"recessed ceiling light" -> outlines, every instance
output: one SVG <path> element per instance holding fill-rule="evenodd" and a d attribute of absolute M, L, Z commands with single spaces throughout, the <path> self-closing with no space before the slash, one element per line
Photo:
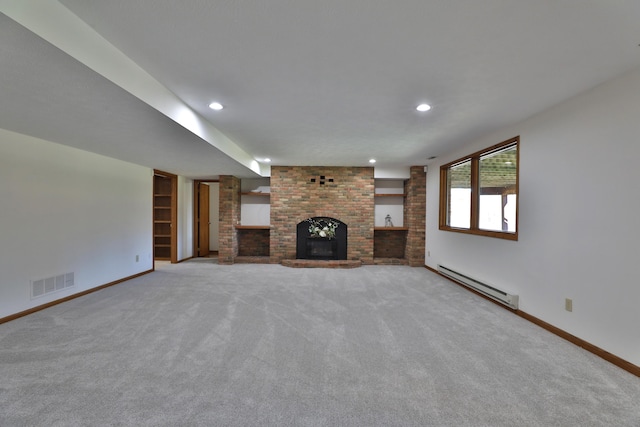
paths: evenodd
<path fill-rule="evenodd" d="M 209 104 L 209 108 L 210 108 L 217 111 L 221 110 L 224 108 L 223 105 L 218 102 L 213 102 Z"/>
<path fill-rule="evenodd" d="M 268 163 L 272 162 L 271 161 L 271 159 L 269 158 L 265 158 L 264 157 L 263 162 Z"/>
<path fill-rule="evenodd" d="M 431 107 L 429 104 L 423 103 L 424 104 L 419 104 L 416 108 L 417 111 L 424 112 L 428 111 L 432 108 Z"/>
<path fill-rule="evenodd" d="M 370 158 L 369 163 L 372 164 L 376 163 L 376 160 L 375 159 L 371 159 Z"/>

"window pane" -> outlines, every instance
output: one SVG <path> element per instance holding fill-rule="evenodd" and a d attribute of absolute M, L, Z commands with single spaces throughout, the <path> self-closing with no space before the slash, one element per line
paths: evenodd
<path fill-rule="evenodd" d="M 502 230 L 502 197 L 499 195 L 480 195 L 480 202 L 479 228 L 486 230 Z"/>
<path fill-rule="evenodd" d="M 517 168 L 517 145 L 512 145 L 496 151 L 480 156 L 479 163 L 479 228 L 485 230 L 515 232 L 516 228 L 516 190 Z"/>
<path fill-rule="evenodd" d="M 471 160 L 467 160 L 448 169 L 447 176 L 448 203 L 447 218 L 447 226 L 458 228 L 470 229 L 471 211 Z"/>
<path fill-rule="evenodd" d="M 508 228 L 508 232 L 516 233 L 516 202 L 517 194 L 509 194 L 507 197 L 507 203 L 504 209 L 505 215 L 505 219 L 507 220 Z"/>

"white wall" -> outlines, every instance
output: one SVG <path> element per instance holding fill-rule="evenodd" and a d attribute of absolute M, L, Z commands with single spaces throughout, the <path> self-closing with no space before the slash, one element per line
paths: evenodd
<path fill-rule="evenodd" d="M 519 294 L 522 310 L 608 351 L 636 365 L 640 365 L 640 288 L 637 270 L 640 238 L 637 218 L 640 214 L 640 196 L 637 189 L 640 181 L 640 68 L 520 123 L 470 144 L 465 149 L 437 159 L 440 163 L 430 164 L 427 179 L 427 216 L 426 265 L 435 268 L 441 263 Z M 517 135 L 521 136 L 520 163 L 519 242 L 438 231 L 439 165 Z M 573 299 L 573 313 L 564 310 L 565 297 Z"/>
<path fill-rule="evenodd" d="M 0 129 L 0 318 L 79 292 L 152 269 L 152 171 L 147 168 Z M 75 272 L 75 287 L 57 291 L 35 299 L 30 298 L 30 281 L 70 272 Z"/>
<path fill-rule="evenodd" d="M 177 191 L 178 197 L 177 204 L 178 210 L 177 215 L 178 229 L 177 238 L 178 242 L 177 253 L 177 257 L 178 261 L 193 257 L 193 252 L 194 238 L 193 233 L 194 203 L 193 180 L 178 175 L 177 184 Z"/>

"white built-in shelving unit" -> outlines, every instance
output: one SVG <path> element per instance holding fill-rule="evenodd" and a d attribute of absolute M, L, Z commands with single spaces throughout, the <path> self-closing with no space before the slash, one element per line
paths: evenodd
<path fill-rule="evenodd" d="M 374 225 L 376 228 L 381 227 L 385 227 L 385 219 L 387 215 L 390 215 L 394 227 L 404 228 L 404 204 L 405 200 L 404 187 L 404 180 L 398 179 L 375 179 L 375 197 L 374 220 Z"/>
<path fill-rule="evenodd" d="M 254 179 L 241 179 L 241 190 L 240 194 L 241 200 L 241 216 L 240 225 L 245 226 L 269 226 L 270 222 L 270 178 L 256 178 Z"/>

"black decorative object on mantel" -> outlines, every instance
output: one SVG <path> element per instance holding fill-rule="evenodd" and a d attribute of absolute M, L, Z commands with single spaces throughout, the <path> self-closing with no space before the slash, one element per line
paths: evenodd
<path fill-rule="evenodd" d="M 297 224 L 296 249 L 296 259 L 333 260 L 347 260 L 347 225 L 337 219 L 325 217 L 314 217 L 305 220 Z"/>

